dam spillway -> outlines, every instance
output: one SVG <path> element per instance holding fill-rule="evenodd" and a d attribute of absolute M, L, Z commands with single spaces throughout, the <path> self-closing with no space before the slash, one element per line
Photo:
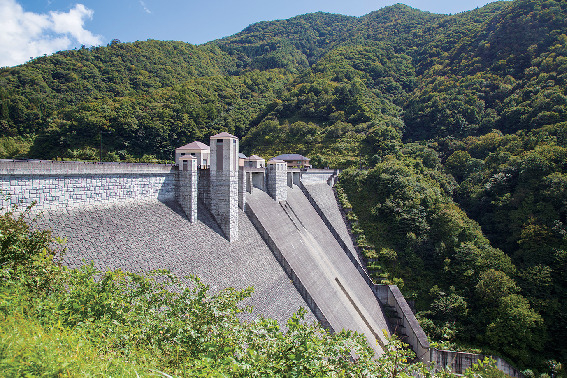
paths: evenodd
<path fill-rule="evenodd" d="M 364 335 L 377 354 L 381 354 L 386 343 L 384 332 L 390 333 L 388 324 L 383 311 L 374 294 L 316 212 L 299 187 L 288 188 L 287 201 L 275 202 L 263 191 L 255 191 L 247 197 L 248 212 L 262 235 L 282 256 L 317 306 L 315 311 L 316 316 L 323 318 L 335 332 L 343 329 L 356 331 Z M 314 185 L 327 185 L 323 183 Z"/>

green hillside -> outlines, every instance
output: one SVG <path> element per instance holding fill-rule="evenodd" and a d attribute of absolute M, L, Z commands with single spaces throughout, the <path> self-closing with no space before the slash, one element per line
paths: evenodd
<path fill-rule="evenodd" d="M 113 42 L 107 46 L 58 52 L 16 67 L 0 69 L 0 158 L 23 157 L 98 160 L 100 154 L 107 161 L 171 161 L 174 148 L 196 139 L 204 141 L 221 130 L 241 137 L 243 152 L 270 157 L 289 151 L 311 156 L 314 165 L 344 168 L 339 189 L 345 205 L 354 209 L 349 215 L 376 281 L 396 282 L 407 297 L 415 299 L 422 324 L 431 338 L 445 347 L 476 349 L 503 355 L 521 366 L 547 372 L 553 361 L 567 362 L 567 226 L 567 2 L 557 0 L 518 0 L 492 3 L 485 7 L 453 15 L 430 14 L 399 4 L 358 17 L 319 13 L 251 25 L 240 33 L 199 46 L 173 41 Z"/>

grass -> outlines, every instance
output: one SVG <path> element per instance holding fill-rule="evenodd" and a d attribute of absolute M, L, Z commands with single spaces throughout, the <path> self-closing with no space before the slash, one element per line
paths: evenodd
<path fill-rule="evenodd" d="M 37 320 L 29 318 L 22 314 L 11 314 L 0 319 L 0 370 L 3 377 L 124 377 L 149 376 L 147 368 L 135 366 L 125 361 L 119 356 L 107 351 L 102 351 L 94 345 L 79 332 L 60 327 L 47 328 L 41 325 Z"/>

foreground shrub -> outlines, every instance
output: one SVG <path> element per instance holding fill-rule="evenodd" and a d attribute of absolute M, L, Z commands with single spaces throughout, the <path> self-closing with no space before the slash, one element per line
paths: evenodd
<path fill-rule="evenodd" d="M 240 302 L 251 294 L 253 289 L 237 290 L 228 288 L 214 294 L 196 277 L 179 279 L 167 271 L 156 271 L 140 274 L 118 271 L 100 272 L 90 263 L 78 269 L 69 269 L 57 264 L 61 257 L 61 246 L 49 231 L 34 230 L 26 220 L 30 218 L 30 209 L 20 212 L 13 209 L 0 215 L 0 370 L 6 376 L 222 376 L 261 377 L 268 376 L 393 377 L 430 376 L 434 375 L 424 365 L 412 363 L 413 353 L 397 339 L 392 339 L 383 355 L 377 360 L 364 336 L 348 331 L 331 334 L 316 324 L 307 324 L 304 320 L 305 309 L 300 309 L 288 322 L 284 332 L 274 320 L 261 318 L 253 322 L 242 322 L 237 315 L 250 309 L 240 307 Z"/>

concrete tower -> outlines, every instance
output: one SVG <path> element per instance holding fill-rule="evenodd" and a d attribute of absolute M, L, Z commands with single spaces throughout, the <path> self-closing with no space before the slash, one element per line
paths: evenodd
<path fill-rule="evenodd" d="M 230 134 L 224 132 L 210 137 L 210 150 L 211 154 L 210 169 L 210 193 L 211 199 L 210 210 L 228 240 L 233 241 L 238 239 L 238 194 L 239 172 L 239 143 L 238 138 Z"/>
<path fill-rule="evenodd" d="M 197 160 L 196 156 L 186 155 L 179 158 L 179 170 L 176 194 L 177 200 L 185 212 L 188 219 L 191 223 L 197 222 L 197 207 L 198 185 Z"/>
<path fill-rule="evenodd" d="M 276 201 L 287 201 L 287 164 L 285 161 L 272 159 L 273 160 L 268 161 L 267 168 L 267 184 L 268 194 Z"/>

